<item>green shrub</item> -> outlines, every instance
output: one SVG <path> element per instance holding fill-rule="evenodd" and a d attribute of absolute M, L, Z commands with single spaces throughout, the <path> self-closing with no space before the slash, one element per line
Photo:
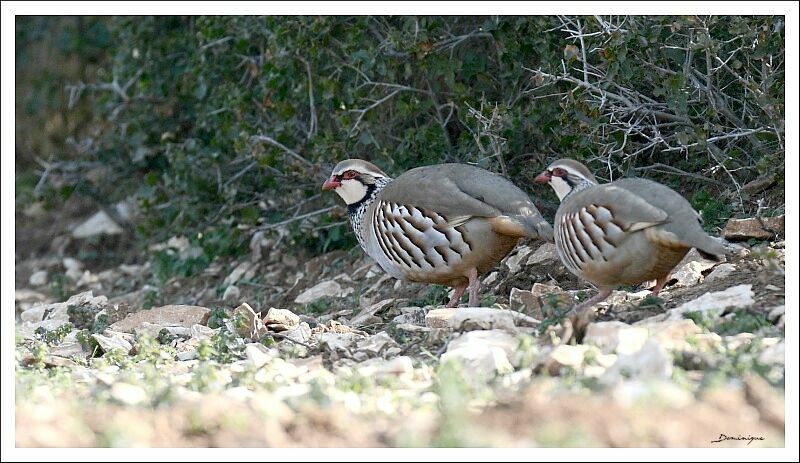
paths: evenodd
<path fill-rule="evenodd" d="M 443 162 L 470 162 L 504 174 L 529 191 L 549 215 L 557 202 L 550 189 L 532 185 L 532 178 L 552 159 L 568 156 L 586 161 L 602 180 L 634 175 L 649 176 L 678 188 L 695 202 L 715 225 L 729 215 L 755 212 L 759 198 L 782 193 L 784 169 L 784 19 L 776 16 L 498 17 L 383 17 L 361 16 L 301 17 L 140 17 L 94 18 L 17 18 L 18 151 L 23 169 L 42 171 L 32 156 L 52 160 L 43 185 L 28 174 L 18 175 L 17 194 L 20 201 L 43 196 L 56 204 L 75 192 L 109 203 L 134 195 L 144 215 L 136 222 L 136 235 L 144 242 L 160 241 L 175 235 L 211 234 L 221 241 L 203 247 L 203 256 L 179 262 L 157 255 L 158 275 L 193 275 L 216 253 L 238 254 L 247 250 L 248 238 L 257 227 L 311 214 L 305 220 L 287 223 L 281 243 L 318 252 L 351 247 L 355 242 L 341 211 L 312 214 L 340 201 L 331 194 L 320 195 L 320 186 L 335 162 L 348 157 L 368 158 L 393 175 L 419 165 Z M 774 176 L 780 189 L 751 197 L 738 193 L 742 186 L 762 175 Z"/>

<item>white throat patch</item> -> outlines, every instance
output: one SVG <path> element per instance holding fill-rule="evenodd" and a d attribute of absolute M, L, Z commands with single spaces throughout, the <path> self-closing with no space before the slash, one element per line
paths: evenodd
<path fill-rule="evenodd" d="M 335 189 L 336 193 L 344 200 L 347 205 L 354 204 L 362 200 L 367 193 L 367 186 L 355 179 L 349 179 L 345 180 L 341 180 L 341 186 Z"/>
<path fill-rule="evenodd" d="M 550 180 L 550 184 L 561 201 L 569 194 L 572 188 L 563 178 L 556 176 L 551 176 Z"/>

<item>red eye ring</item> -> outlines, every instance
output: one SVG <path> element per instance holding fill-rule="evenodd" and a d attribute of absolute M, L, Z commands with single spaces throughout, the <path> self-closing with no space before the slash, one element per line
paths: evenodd
<path fill-rule="evenodd" d="M 354 170 L 346 170 L 342 175 L 342 179 L 353 179 L 357 177 L 358 173 Z"/>
<path fill-rule="evenodd" d="M 552 174 L 553 176 L 562 177 L 566 177 L 568 174 L 566 170 L 562 168 L 558 167 L 557 167 L 552 170 Z"/>

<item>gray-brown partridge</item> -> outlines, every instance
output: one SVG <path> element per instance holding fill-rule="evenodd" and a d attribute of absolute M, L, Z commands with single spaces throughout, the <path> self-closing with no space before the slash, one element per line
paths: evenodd
<path fill-rule="evenodd" d="M 552 228 L 544 219 L 526 194 L 504 177 L 474 166 L 462 164 L 439 164 L 412 169 L 394 179 L 369 162 L 357 159 L 349 159 L 339 163 L 323 186 L 324 190 L 334 190 L 347 203 L 350 222 L 362 249 L 393 277 L 402 280 L 445 285 L 457 288 L 447 307 L 455 307 L 465 290 L 469 288 L 469 306 L 478 304 L 479 276 L 493 267 L 512 250 L 520 238 L 530 237 L 552 240 Z"/>
<path fill-rule="evenodd" d="M 551 184 L 561 202 L 554 220 L 556 250 L 561 260 L 569 271 L 597 286 L 600 293 L 572 310 L 577 313 L 607 298 L 616 287 L 656 280 L 653 294 L 657 295 L 667 281 L 668 275 L 691 248 L 696 248 L 704 255 L 717 256 L 726 253 L 722 244 L 707 235 L 701 226 L 700 216 L 680 194 L 660 183 L 640 178 L 626 178 L 606 184 L 599 184 L 594 176 L 583 164 L 571 159 L 562 159 L 554 162 L 536 178 L 535 182 Z"/>

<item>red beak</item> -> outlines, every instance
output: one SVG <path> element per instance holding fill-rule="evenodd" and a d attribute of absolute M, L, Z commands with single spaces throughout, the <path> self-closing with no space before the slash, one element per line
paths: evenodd
<path fill-rule="evenodd" d="M 322 190 L 330 190 L 338 188 L 341 184 L 340 180 L 335 177 L 337 176 L 332 176 L 330 179 L 323 183 Z"/>
<path fill-rule="evenodd" d="M 537 183 L 549 183 L 549 182 L 551 178 L 551 174 L 547 171 L 545 171 L 541 173 L 533 180 Z"/>

